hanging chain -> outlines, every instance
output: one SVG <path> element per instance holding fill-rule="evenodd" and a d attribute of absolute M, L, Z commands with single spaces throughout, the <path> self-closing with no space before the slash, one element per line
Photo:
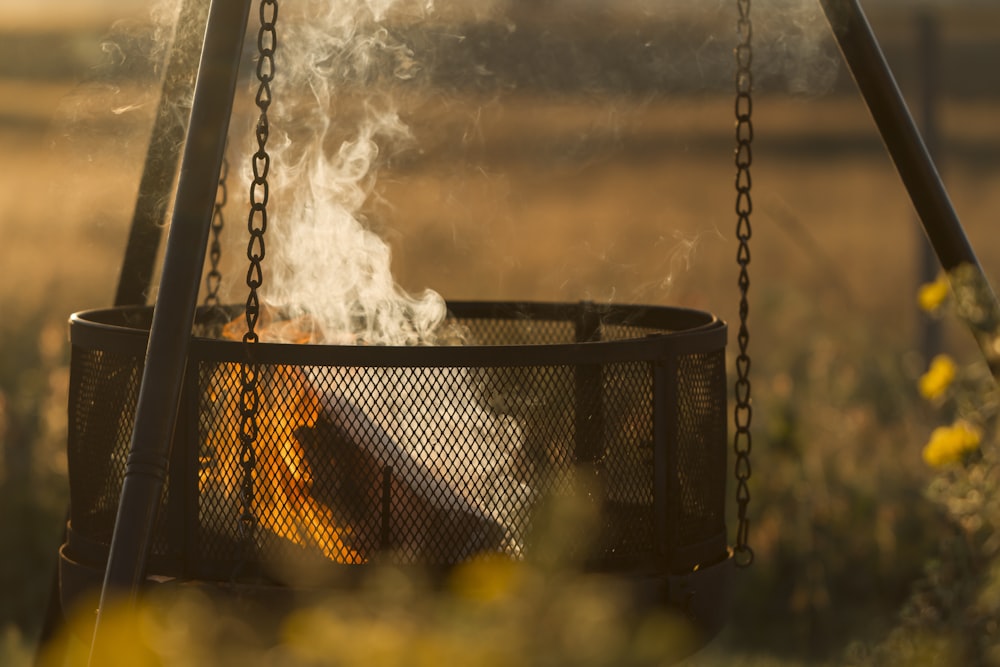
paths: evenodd
<path fill-rule="evenodd" d="M 246 282 L 249 291 L 245 311 L 247 330 L 243 337 L 247 359 L 241 366 L 240 423 L 240 463 L 243 475 L 240 492 L 241 515 L 240 522 L 241 535 L 249 550 L 254 545 L 257 520 L 254 510 L 254 471 L 257 457 L 255 449 L 258 431 L 260 364 L 255 361 L 251 346 L 259 341 L 256 329 L 260 314 L 258 291 L 263 282 L 262 263 L 265 253 L 264 235 L 267 227 L 267 206 L 269 195 L 268 174 L 271 160 L 266 148 L 269 131 L 268 111 L 271 101 L 270 85 L 275 71 L 274 56 L 277 43 L 275 27 L 278 10 L 277 0 L 260 0 L 260 27 L 258 35 L 258 58 L 256 73 L 259 85 L 255 100 L 260 113 L 256 127 L 257 150 L 252 157 L 253 178 L 250 188 L 250 210 L 248 218 L 249 240 L 247 250 L 249 265 Z"/>
<path fill-rule="evenodd" d="M 746 567 L 752 563 L 754 554 L 748 543 L 749 521 L 747 511 L 750 500 L 748 482 L 751 475 L 750 457 L 752 446 L 750 426 L 752 417 L 750 371 L 751 361 L 748 351 L 749 340 L 748 319 L 749 312 L 748 293 L 750 285 L 749 274 L 752 200 L 751 195 L 751 175 L 753 127 L 752 122 L 752 25 L 750 17 L 750 0 L 737 0 L 739 15 L 737 26 L 739 42 L 735 50 L 736 64 L 735 84 L 736 146 L 735 150 L 737 235 L 739 242 L 737 261 L 740 268 L 738 283 L 740 290 L 739 316 L 740 322 L 738 337 L 739 353 L 736 360 L 737 378 L 735 385 L 735 425 L 734 448 L 736 456 L 735 475 L 737 484 L 738 528 L 734 550 L 737 566 Z"/>
<path fill-rule="evenodd" d="M 221 234 L 224 228 L 224 209 L 228 202 L 228 193 L 227 184 L 229 168 L 228 161 L 224 155 L 217 189 L 217 193 L 211 225 L 211 240 L 209 251 L 210 269 L 205 277 L 206 293 L 204 305 L 208 307 L 221 307 L 219 293 L 222 277 L 219 267 L 221 256 Z"/>

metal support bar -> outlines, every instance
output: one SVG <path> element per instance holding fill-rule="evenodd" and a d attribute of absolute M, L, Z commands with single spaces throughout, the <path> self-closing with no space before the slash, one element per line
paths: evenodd
<path fill-rule="evenodd" d="M 676 418 L 669 414 L 669 410 L 676 400 L 676 382 L 671 382 L 676 376 L 675 359 L 658 359 L 652 363 L 654 403 L 652 407 L 653 431 L 653 523 L 655 540 L 654 549 L 657 556 L 670 565 L 669 561 L 677 544 L 676 535 L 677 523 L 670 510 L 678 500 L 676 481 L 670 474 L 676 461 L 677 436 L 676 429 Z"/>
<path fill-rule="evenodd" d="M 124 481 L 105 575 L 91 655 L 91 664 L 100 664 L 105 651 L 115 650 L 102 635 L 102 614 L 110 601 L 121 595 L 126 603 L 134 603 L 145 570 L 156 514 L 166 478 L 171 445 L 184 376 L 218 180 L 223 157 L 247 23 L 253 0 L 213 0 L 210 6 L 171 223 L 163 265 L 161 285 L 154 310 Z"/>
<path fill-rule="evenodd" d="M 604 418 L 602 382 L 602 366 L 595 364 L 583 364 L 574 366 L 575 422 L 575 456 L 578 463 L 594 464 L 602 458 L 601 448 L 604 437 Z M 582 301 L 575 324 L 575 341 L 579 343 L 597 341 L 601 339 L 601 317 L 593 303 Z"/>
<path fill-rule="evenodd" d="M 965 234 L 942 182 L 858 0 L 819 0 L 847 65 L 863 96 L 942 267 L 951 275 L 957 269 L 964 266 L 974 273 L 974 281 L 979 284 L 980 299 L 979 308 L 988 310 L 991 315 L 978 321 L 965 317 L 995 377 L 1000 383 L 1000 350 L 996 349 L 996 331 L 982 328 L 981 322 L 1000 322 L 1000 305 Z"/>
<path fill-rule="evenodd" d="M 162 89 L 138 191 L 131 227 L 120 272 L 114 306 L 144 305 L 152 282 L 157 251 L 161 243 L 167 204 L 177 171 L 185 129 L 183 119 L 177 108 L 178 101 L 189 97 L 197 71 L 198 58 L 206 26 L 208 5 L 200 0 L 184 0 L 179 12 L 163 80 Z"/>
<path fill-rule="evenodd" d="M 918 117 L 925 144 L 932 158 L 937 159 L 940 167 L 938 117 L 940 42 L 940 36 L 935 14 L 927 8 L 918 12 L 916 23 L 918 37 L 915 57 L 919 65 L 920 93 Z M 918 335 L 918 347 L 926 364 L 942 350 L 942 320 L 919 309 L 917 313 Z M 921 235 L 917 238 L 918 248 L 917 276 L 920 285 L 934 281 L 940 269 L 933 249 L 925 237 Z"/>

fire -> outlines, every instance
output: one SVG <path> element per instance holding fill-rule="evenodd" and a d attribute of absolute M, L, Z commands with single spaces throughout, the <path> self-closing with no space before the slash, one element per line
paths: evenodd
<path fill-rule="evenodd" d="M 254 471 L 254 511 L 259 527 L 300 546 L 318 550 L 330 561 L 346 564 L 362 564 L 368 559 L 346 542 L 353 529 L 340 521 L 334 509 L 317 499 L 313 493 L 314 478 L 300 436 L 316 426 L 322 414 L 319 396 L 300 366 L 278 365 L 267 369 L 260 382 L 257 449 L 258 454 Z M 240 417 L 238 413 L 238 401 L 226 401 L 226 412 L 216 418 L 210 428 L 209 443 L 214 444 L 212 456 L 215 465 L 204 467 L 200 481 L 203 492 L 213 485 L 229 498 L 237 498 L 243 473 L 238 463 Z M 263 325 L 261 332 L 262 339 L 279 336 L 298 344 L 311 343 L 306 322 L 284 321 Z M 240 391 L 241 375 L 239 365 L 234 365 L 212 390 L 213 399 L 226 392 Z M 223 338 L 241 341 L 245 324 L 242 318 L 229 323 L 223 330 Z"/>

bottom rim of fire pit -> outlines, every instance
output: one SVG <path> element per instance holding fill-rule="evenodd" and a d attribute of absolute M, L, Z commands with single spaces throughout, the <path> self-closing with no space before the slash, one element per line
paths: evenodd
<path fill-rule="evenodd" d="M 718 635 L 728 623 L 731 613 L 735 559 L 727 558 L 692 572 L 679 575 L 628 573 L 617 575 L 624 591 L 629 597 L 629 605 L 619 609 L 619 623 L 642 623 L 651 610 L 671 609 L 677 621 L 683 621 L 684 626 L 674 626 L 670 644 L 662 646 L 657 658 L 666 665 L 689 657 Z M 218 612 L 228 609 L 255 614 L 257 618 L 280 619 L 309 603 L 322 605 L 325 593 L 341 596 L 352 591 L 357 582 L 345 586 L 341 581 L 338 590 L 297 587 L 267 583 L 217 582 L 152 577 L 142 581 L 140 594 L 161 593 L 195 588 L 213 600 L 232 606 L 215 607 Z M 63 610 L 75 610 L 83 599 L 89 601 L 104 579 L 104 569 L 74 561 L 67 545 L 62 545 L 58 553 L 59 599 Z M 92 641 L 93 626 L 80 617 L 71 630 L 79 641 Z M 443 592 L 446 588 L 439 587 L 431 593 Z"/>

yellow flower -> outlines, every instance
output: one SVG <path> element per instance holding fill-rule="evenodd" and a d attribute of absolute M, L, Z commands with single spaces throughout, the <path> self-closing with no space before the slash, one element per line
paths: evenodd
<path fill-rule="evenodd" d="M 462 598 L 485 603 L 494 602 L 510 597 L 518 586 L 524 574 L 524 567 L 508 558 L 492 555 L 483 555 L 467 561 L 457 568 L 452 575 L 451 582 L 452 590 Z"/>
<path fill-rule="evenodd" d="M 977 428 L 967 422 L 959 420 L 952 425 L 939 427 L 932 432 L 930 439 L 923 451 L 923 459 L 930 466 L 938 468 L 954 463 L 960 462 L 967 453 L 974 451 L 979 447 L 981 440 L 981 433 Z"/>
<path fill-rule="evenodd" d="M 933 282 L 924 284 L 919 288 L 918 295 L 918 302 L 921 308 L 927 312 L 934 312 L 939 308 L 949 294 L 949 284 L 947 279 L 943 273 Z"/>
<path fill-rule="evenodd" d="M 940 354 L 933 359 L 928 370 L 919 379 L 918 386 L 919 394 L 926 399 L 932 400 L 941 396 L 955 379 L 957 372 L 957 367 L 954 361 L 948 355 Z"/>

